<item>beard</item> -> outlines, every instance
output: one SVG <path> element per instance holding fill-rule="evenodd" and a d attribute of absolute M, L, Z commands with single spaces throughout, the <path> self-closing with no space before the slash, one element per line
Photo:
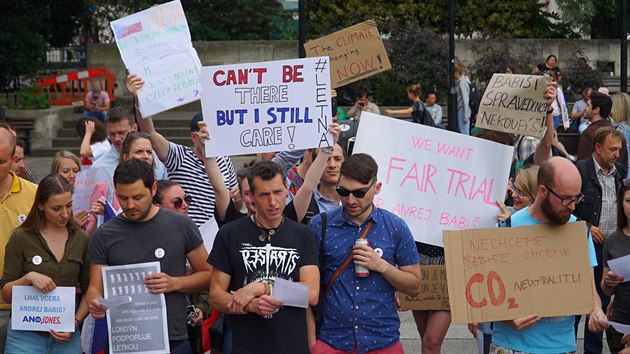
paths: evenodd
<path fill-rule="evenodd" d="M 562 225 L 566 224 L 569 220 L 572 214 L 570 210 L 563 206 L 563 210 L 559 211 L 554 210 L 552 205 L 549 199 L 549 194 L 543 201 L 541 205 L 541 210 L 546 217 L 550 222 L 551 224 L 558 225 Z"/>

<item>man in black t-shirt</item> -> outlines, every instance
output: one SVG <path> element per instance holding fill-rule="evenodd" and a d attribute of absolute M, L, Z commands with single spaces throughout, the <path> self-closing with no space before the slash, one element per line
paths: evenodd
<path fill-rule="evenodd" d="M 234 354 L 245 353 L 309 353 L 306 325 L 306 311 L 302 308 L 284 306 L 281 302 L 273 297 L 273 283 L 277 277 L 308 285 L 308 302 L 312 307 L 317 303 L 319 292 L 319 276 L 317 251 L 314 234 L 308 227 L 283 217 L 287 190 L 282 167 L 270 161 L 261 161 L 250 168 L 247 177 L 257 214 L 225 224 L 218 232 L 208 263 L 214 266 L 210 286 L 210 302 L 213 308 L 228 315 L 232 322 L 233 334 L 232 345 Z"/>

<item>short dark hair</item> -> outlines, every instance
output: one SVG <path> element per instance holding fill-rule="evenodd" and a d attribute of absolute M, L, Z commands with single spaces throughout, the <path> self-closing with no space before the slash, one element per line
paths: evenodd
<path fill-rule="evenodd" d="M 598 144 L 603 144 L 609 136 L 617 140 L 622 141 L 624 139 L 623 135 L 620 131 L 616 129 L 611 126 L 607 126 L 600 128 L 596 131 L 593 142 L 593 148 Z"/>
<path fill-rule="evenodd" d="M 172 187 L 179 186 L 179 184 L 175 182 L 168 180 L 158 180 L 157 183 L 157 189 L 155 194 L 153 197 L 153 204 L 161 204 L 163 199 L 163 194 Z"/>
<path fill-rule="evenodd" d="M 541 164 L 538 173 L 537 177 L 539 185 L 544 185 L 547 187 L 553 187 L 555 180 L 555 168 L 550 161 L 551 160 L 547 160 Z"/>
<path fill-rule="evenodd" d="M 137 159 L 130 159 L 121 163 L 116 167 L 113 178 L 115 186 L 119 184 L 126 184 L 124 185 L 132 184 L 139 180 L 142 180 L 145 187 L 150 189 L 155 181 L 154 171 L 153 167 L 143 160 Z"/>
<path fill-rule="evenodd" d="M 545 63 L 549 61 L 549 59 L 553 58 L 557 61 L 556 62 L 558 61 L 556 56 L 553 54 L 552 54 L 548 56 L 545 62 Z"/>
<path fill-rule="evenodd" d="M 359 154 L 354 154 L 345 159 L 340 168 L 340 175 L 349 177 L 363 184 L 368 184 L 372 180 L 377 178 L 378 170 L 378 165 L 372 156 L 364 153 L 357 153 Z"/>
<path fill-rule="evenodd" d="M 252 166 L 248 168 L 247 177 L 251 192 L 254 192 L 254 184 L 253 182 L 255 178 L 260 178 L 264 181 L 269 181 L 273 179 L 278 175 L 281 175 L 283 183 L 286 185 L 286 181 L 284 178 L 284 171 L 282 167 L 278 164 L 271 161 L 263 160 L 256 163 Z"/>
<path fill-rule="evenodd" d="M 198 123 L 201 121 L 203 121 L 203 115 L 201 111 L 193 116 L 192 121 L 191 119 L 190 130 L 192 132 L 196 132 L 200 131 L 200 129 Z"/>
<path fill-rule="evenodd" d="M 607 95 L 597 91 L 593 91 L 590 98 L 592 109 L 599 108 L 600 112 L 599 116 L 603 119 L 607 119 L 610 114 L 612 106 L 612 102 L 611 98 Z"/>
<path fill-rule="evenodd" d="M 437 98 L 437 93 L 435 91 L 431 90 L 431 91 L 426 92 L 425 97 L 425 99 L 429 97 L 431 95 L 435 95 Z"/>
<path fill-rule="evenodd" d="M 16 140 L 16 146 L 20 147 L 24 150 L 26 145 L 24 140 L 19 138 L 17 139 Z"/>
<path fill-rule="evenodd" d="M 106 124 L 109 123 L 117 123 L 122 121 L 127 120 L 132 127 L 134 123 L 135 125 L 135 120 L 133 112 L 129 109 L 123 106 L 118 106 L 113 108 L 108 112 L 106 120 Z"/>

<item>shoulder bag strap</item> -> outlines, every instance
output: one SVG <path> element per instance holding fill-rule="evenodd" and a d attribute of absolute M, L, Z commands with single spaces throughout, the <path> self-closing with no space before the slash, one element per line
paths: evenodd
<path fill-rule="evenodd" d="M 333 275 L 331 279 L 328 283 L 325 289 L 324 294 L 325 294 L 329 291 L 333 284 L 340 275 L 342 272 L 348 265 L 352 259 L 352 249 L 351 252 Z M 366 238 L 367 235 L 373 223 L 373 220 L 370 220 L 363 231 L 360 237 L 361 238 Z"/>

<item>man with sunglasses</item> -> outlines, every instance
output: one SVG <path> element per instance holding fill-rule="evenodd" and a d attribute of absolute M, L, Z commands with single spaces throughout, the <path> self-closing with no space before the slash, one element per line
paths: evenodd
<path fill-rule="evenodd" d="M 366 154 L 356 154 L 347 158 L 341 166 L 337 189 L 342 205 L 326 213 L 327 222 L 323 222 L 321 214 L 314 217 L 308 225 L 315 231 L 317 244 L 320 248 L 322 287 L 323 294 L 319 304 L 322 308 L 321 328 L 317 334 L 317 340 L 311 350 L 312 354 L 366 352 L 377 351 L 384 354 L 404 353 L 399 337 L 400 322 L 394 292 L 399 291 L 415 297 L 420 291 L 420 276 L 419 257 L 412 234 L 404 221 L 390 212 L 376 207 L 373 203 L 375 195 L 379 193 L 382 185 L 377 179 L 378 166 L 373 158 Z M 355 273 L 355 264 L 369 269 L 368 277 L 358 277 Z M 355 245 L 355 241 L 361 237 L 367 239 L 368 245 Z"/>
<path fill-rule="evenodd" d="M 599 129 L 595 134 L 592 155 L 577 162 L 577 168 L 580 173 L 582 182 L 582 192 L 585 197 L 583 202 L 576 206 L 575 214 L 579 219 L 584 220 L 588 223 L 594 242 L 598 265 L 594 269 L 596 286 L 604 308 L 608 306 L 610 299 L 601 289 L 602 271 L 602 258 L 603 244 L 606 237 L 617 230 L 617 193 L 626 175 L 626 169 L 619 161 L 623 138 L 622 133 L 610 126 L 606 126 Z M 603 348 L 602 333 L 593 333 L 585 331 L 584 351 L 588 354 L 601 354 Z M 576 317 L 576 332 L 579 320 L 580 316 Z"/>
<path fill-rule="evenodd" d="M 571 161 L 560 157 L 553 157 L 541 164 L 538 174 L 538 190 L 534 203 L 511 216 L 511 227 L 530 225 L 544 224 L 563 225 L 577 220 L 572 213 L 584 198 L 581 192 L 581 182 L 579 173 Z M 576 351 L 576 339 L 574 333 L 574 316 L 565 316 L 549 318 L 541 318 L 536 313 L 525 317 L 509 321 L 495 322 L 490 353 L 494 354 L 557 353 L 570 353 Z M 590 316 L 588 326 L 591 331 L 603 331 L 606 326 L 606 317 L 602 310 L 601 302 L 595 286 L 594 278 L 590 278 L 594 299 L 594 309 Z M 588 239 L 589 259 L 591 267 L 596 267 L 597 263 L 591 235 Z M 471 327 L 474 334 L 477 330 L 478 324 L 473 324 Z"/>

